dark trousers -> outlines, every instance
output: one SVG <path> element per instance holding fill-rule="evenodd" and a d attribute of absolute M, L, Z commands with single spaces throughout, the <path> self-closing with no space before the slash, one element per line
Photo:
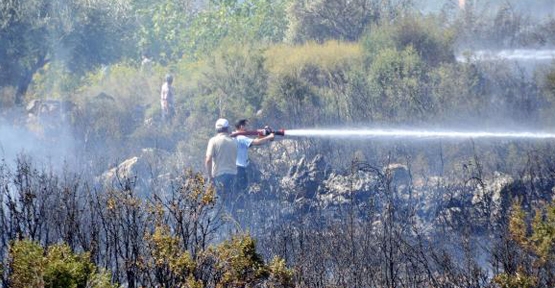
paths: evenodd
<path fill-rule="evenodd" d="M 244 192 L 245 192 L 248 187 L 249 184 L 247 172 L 247 167 L 237 166 L 237 174 L 235 180 L 235 191 L 236 191 L 238 195 Z"/>
<path fill-rule="evenodd" d="M 228 202 L 233 201 L 235 196 L 234 190 L 234 184 L 236 175 L 230 174 L 223 174 L 214 178 L 214 183 L 216 187 L 216 192 L 219 197 L 224 201 L 224 203 Z"/>

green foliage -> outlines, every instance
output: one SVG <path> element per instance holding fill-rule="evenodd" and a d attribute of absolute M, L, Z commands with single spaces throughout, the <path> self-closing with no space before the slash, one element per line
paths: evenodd
<path fill-rule="evenodd" d="M 191 52 L 194 56 L 201 55 L 213 51 L 222 46 L 222 42 L 225 38 L 234 43 L 265 42 L 273 43 L 282 40 L 287 23 L 285 19 L 285 4 L 287 0 L 272 1 L 266 0 L 256 0 L 240 1 L 234 0 L 232 1 L 211 1 L 207 10 L 201 12 L 194 20 L 191 26 L 191 31 L 192 35 L 189 39 L 187 50 Z"/>
<path fill-rule="evenodd" d="M 49 99 L 61 99 L 68 98 L 68 95 L 72 95 L 83 83 L 77 79 L 79 77 L 74 74 L 69 73 L 69 70 L 63 66 L 61 62 L 52 62 L 47 64 L 35 73 L 32 84 L 29 90 L 29 94 L 32 98 L 39 99 L 47 97 Z"/>
<path fill-rule="evenodd" d="M 217 246 L 212 252 L 217 260 L 216 266 L 222 275 L 218 287 L 234 287 L 247 285 L 252 285 L 268 277 L 269 273 L 268 269 L 264 263 L 261 256 L 256 252 L 255 241 L 248 235 L 234 235 L 231 240 L 227 240 L 223 243 Z"/>
<path fill-rule="evenodd" d="M 75 124 L 75 129 L 91 148 L 102 146 L 112 147 L 111 143 L 121 141 L 134 133 L 138 127 L 142 127 L 145 120 L 146 112 L 148 107 L 159 107 L 159 87 L 162 82 L 152 75 L 145 74 L 136 67 L 124 64 L 120 64 L 100 69 L 95 73 L 90 73 L 84 81 L 87 85 L 81 87 L 79 93 L 72 97 L 81 108 Z M 153 70 L 158 71 L 160 67 L 156 66 Z"/>
<path fill-rule="evenodd" d="M 550 104 L 543 107 L 541 111 L 543 112 L 542 118 L 550 122 L 554 119 L 553 113 L 553 109 L 555 106 L 555 66 L 552 65 L 545 76 L 539 80 L 539 84 L 541 88 L 542 92 L 546 97 L 546 101 Z"/>
<path fill-rule="evenodd" d="M 88 1 L 71 1 L 67 3 L 76 3 L 75 7 L 57 7 L 58 11 L 64 11 L 64 9 L 70 9 L 74 11 L 78 11 L 77 15 L 71 15 L 73 30 L 62 42 L 60 47 L 54 45 L 53 59 L 60 59 L 64 63 L 71 73 L 75 73 L 79 75 L 83 75 L 89 71 L 103 65 L 108 65 L 129 56 L 134 54 L 133 40 L 129 31 L 134 29 L 134 19 L 130 14 L 130 7 L 126 5 L 119 5 L 112 1 L 104 0 L 102 1 L 97 1 L 93 4 Z M 58 49 L 68 49 L 70 52 L 67 58 L 57 55 Z"/>
<path fill-rule="evenodd" d="M 10 261 L 8 265 L 10 272 L 9 280 L 11 287 L 17 288 L 32 287 L 41 287 L 45 285 L 43 277 L 46 264 L 43 255 L 44 252 L 41 246 L 29 240 L 24 240 L 22 241 L 17 241 L 13 242 L 9 249 Z"/>
<path fill-rule="evenodd" d="M 268 96 L 265 100 L 264 110 L 271 119 L 280 119 L 281 122 L 286 121 L 283 125 L 297 125 L 302 122 L 307 125 L 324 124 L 337 121 L 337 117 L 349 118 L 348 102 L 350 98 L 346 93 L 349 83 L 347 79 L 350 71 L 360 66 L 361 53 L 358 44 L 330 41 L 320 45 L 311 42 L 298 46 L 281 45 L 272 47 L 265 52 L 266 60 L 265 66 L 269 73 L 271 81 L 269 85 Z"/>
<path fill-rule="evenodd" d="M 204 287 L 204 283 L 214 283 L 215 287 L 249 287 L 263 283 L 271 287 L 294 287 L 293 280 L 293 271 L 287 267 L 284 260 L 276 256 L 267 266 L 257 252 L 255 242 L 249 235 L 236 235 L 216 246 L 211 246 L 205 250 L 200 250 L 194 257 L 182 247 L 182 238 L 178 235 L 172 236 L 168 227 L 158 226 L 153 233 L 145 236 L 151 256 L 143 269 L 153 272 L 159 283 L 167 287 Z"/>
<path fill-rule="evenodd" d="M 294 275 L 294 271 L 286 266 L 286 261 L 278 256 L 274 256 L 274 257 L 267 266 L 270 272 L 270 279 L 274 283 L 279 283 L 279 286 L 275 284 L 275 286 L 270 285 L 270 287 L 295 287 L 293 279 Z"/>
<path fill-rule="evenodd" d="M 197 11 L 192 0 L 179 3 L 172 1 L 158 1 L 153 5 L 138 5 L 137 12 L 141 20 L 141 25 L 137 33 L 139 45 L 143 50 L 149 50 L 163 63 L 168 63 L 182 59 L 196 60 L 208 55 L 222 46 L 224 41 L 240 42 L 244 43 L 252 41 L 270 43 L 281 41 L 286 27 L 285 6 L 286 0 L 273 1 L 265 0 L 251 0 L 247 1 L 211 1 L 206 8 Z"/>
<path fill-rule="evenodd" d="M 435 67 L 442 63 L 451 63 L 455 61 L 453 48 L 454 36 L 453 31 L 445 27 L 443 23 L 447 20 L 432 16 L 424 17 L 408 16 L 408 15 L 397 20 L 390 24 L 386 23 L 382 23 L 379 25 L 374 25 L 369 29 L 369 33 L 361 40 L 367 62 L 370 66 L 381 50 L 394 48 L 401 52 L 408 47 L 412 47 L 425 64 Z"/>
<path fill-rule="evenodd" d="M 67 245 L 55 245 L 49 247 L 47 253 L 45 260 L 47 264 L 43 277 L 47 287 L 81 287 L 85 285 L 88 277 L 94 270 L 94 265 L 88 261 L 88 254 L 76 255 L 72 253 Z"/>
<path fill-rule="evenodd" d="M 537 210 L 536 211 L 534 219 L 532 223 L 532 227 L 533 233 L 530 239 L 534 248 L 534 249 L 542 261 L 555 260 L 555 203 L 546 207 L 545 211 Z"/>
<path fill-rule="evenodd" d="M 229 120 L 253 116 L 261 108 L 262 100 L 267 92 L 267 73 L 263 67 L 264 59 L 261 51 L 256 51 L 247 47 L 241 47 L 231 46 L 222 51 L 215 53 L 214 58 L 208 62 L 209 68 L 203 72 L 204 78 L 200 80 L 200 84 L 206 95 L 203 100 L 204 104 L 214 118 L 218 115 L 231 119 Z M 197 113 L 202 111 L 194 111 Z"/>
<path fill-rule="evenodd" d="M 347 41 L 358 41 L 365 29 L 368 25 L 382 22 L 386 23 L 400 15 L 404 14 L 412 8 L 411 1 L 401 0 L 357 0 L 353 1 L 319 0 L 315 1 L 301 0 L 293 0 L 288 7 L 288 14 L 290 23 L 287 33 L 287 41 L 294 43 L 304 43 L 308 41 L 313 41 L 322 42 L 333 39 Z"/>
<path fill-rule="evenodd" d="M 280 124 L 293 127 L 299 123 L 303 123 L 306 125 L 314 125 L 318 120 L 317 116 L 324 116 L 318 113 L 321 107 L 317 96 L 308 83 L 297 78 L 285 75 L 276 80 L 270 88 L 270 95 L 264 105 L 265 114 L 271 119 L 281 119 Z"/>
<path fill-rule="evenodd" d="M 138 45 L 140 49 L 155 57 L 156 60 L 165 63 L 179 59 L 183 56 L 183 42 L 187 41 L 186 36 L 187 30 L 190 30 L 189 24 L 195 15 L 192 7 L 190 1 L 183 1 L 181 4 L 174 1 L 157 1 L 153 3 L 136 3 L 135 11 L 140 20 L 139 28 L 136 32 L 137 36 Z"/>
<path fill-rule="evenodd" d="M 547 205 L 540 209 L 536 209 L 533 220 L 529 223 L 528 217 L 522 208 L 521 203 L 515 201 L 512 206 L 511 215 L 509 219 L 509 232 L 512 240 L 520 246 L 526 256 L 521 263 L 517 263 L 518 269 L 513 273 L 501 273 L 494 278 L 494 282 L 504 287 L 538 287 L 548 283 L 553 283 L 552 272 L 552 268 L 555 263 L 555 231 L 555 202 Z"/>
<path fill-rule="evenodd" d="M 109 274 L 105 273 L 97 273 L 95 265 L 90 262 L 89 253 L 74 254 L 67 245 L 63 244 L 49 246 L 45 254 L 44 249 L 37 243 L 27 240 L 13 242 L 10 248 L 10 259 L 9 266 L 10 270 L 9 280 L 12 287 L 91 287 L 104 288 L 115 287 L 110 284 Z"/>
<path fill-rule="evenodd" d="M 528 288 L 537 287 L 537 280 L 534 276 L 526 275 L 523 268 L 519 266 L 519 272 L 515 273 L 514 275 L 510 275 L 506 273 L 502 273 L 494 277 L 493 282 L 498 285 L 502 288 Z"/>
<path fill-rule="evenodd" d="M 526 215 L 524 211 L 521 206 L 521 202 L 515 201 L 512 205 L 512 210 L 509 224 L 509 228 L 510 234 L 512 239 L 520 245 L 524 247 L 528 247 L 527 230 Z"/>
<path fill-rule="evenodd" d="M 458 123 L 477 119 L 481 122 L 487 116 L 488 100 L 486 88 L 484 84 L 485 81 L 484 76 L 477 67 L 471 64 L 444 64 L 428 72 L 430 89 L 430 93 L 434 100 L 433 114 L 436 114 L 436 119 L 441 120 L 447 123 Z"/>
<path fill-rule="evenodd" d="M 264 54 L 266 58 L 265 66 L 271 75 L 275 77 L 289 75 L 290 76 L 303 76 L 298 74 L 304 67 L 311 66 L 319 67 L 323 70 L 333 70 L 351 64 L 359 63 L 361 60 L 361 48 L 359 44 L 355 43 L 336 41 L 328 41 L 321 44 L 313 42 L 309 42 L 302 45 L 275 45 L 267 49 Z"/>
<path fill-rule="evenodd" d="M 548 92 L 552 98 L 555 98 L 555 67 L 552 67 L 552 68 L 546 76 L 546 80 L 545 85 L 546 92 Z"/>
<path fill-rule="evenodd" d="M 422 61 L 411 46 L 400 52 L 394 49 L 388 49 L 382 50 L 377 54 L 369 72 L 369 86 L 371 90 L 371 104 L 374 119 L 383 121 L 398 122 L 406 122 L 425 119 L 430 116 L 429 111 L 431 107 L 427 94 L 421 89 L 422 84 L 425 80 L 425 76 Z"/>
<path fill-rule="evenodd" d="M 354 75 L 357 81 L 354 97 L 368 97 L 368 113 L 358 112 L 366 118 L 381 121 L 407 123 L 405 122 L 423 121 L 460 115 L 453 112 L 453 103 L 464 104 L 472 103 L 468 110 L 475 114 L 476 106 L 471 101 L 475 99 L 472 88 L 475 87 L 462 82 L 460 86 L 457 81 L 463 81 L 467 79 L 454 74 L 460 73 L 458 66 L 454 64 L 454 54 L 452 50 L 453 37 L 451 30 L 445 28 L 442 22 L 446 20 L 435 17 L 420 17 L 405 15 L 390 23 L 381 23 L 377 25 L 372 25 L 361 42 L 365 65 L 368 75 L 368 79 L 363 79 L 360 72 Z M 462 108 L 466 111 L 466 106 L 456 106 L 456 110 Z M 369 91 L 367 96 L 364 92 L 365 88 Z M 429 93 L 438 89 L 438 93 Z M 441 67 L 436 69 L 431 67 Z"/>
<path fill-rule="evenodd" d="M 150 253 L 150 260 L 144 268 L 148 271 L 153 271 L 160 282 L 169 285 L 173 283 L 175 285 L 183 284 L 189 281 L 195 271 L 197 263 L 192 258 L 189 252 L 181 248 L 181 239 L 176 236 L 172 236 L 169 231 L 168 227 L 158 226 L 152 234 L 146 234 L 145 239 L 148 244 Z"/>
<path fill-rule="evenodd" d="M 555 204 L 551 204 L 546 207 L 546 212 L 539 209 L 536 210 L 534 218 L 530 228 L 528 225 L 524 226 L 523 213 L 517 209 L 511 216 L 511 235 L 514 235 L 513 239 L 522 246 L 527 248 L 537 256 L 542 262 L 554 259 L 555 254 L 552 248 L 555 243 Z M 528 233 L 528 229 L 531 229 L 531 234 Z"/>
<path fill-rule="evenodd" d="M 49 62 L 58 61 L 65 64 L 71 73 L 84 74 L 87 70 L 97 66 L 102 63 L 107 63 L 120 59 L 126 50 L 123 44 L 127 39 L 123 31 L 128 27 L 125 15 L 125 10 L 110 1 L 95 1 L 93 5 L 87 1 L 53 1 L 32 0 L 28 1 L 3 1 L 0 5 L 0 18 L 2 22 L 0 26 L 0 79 L 0 86 L 10 85 L 18 88 L 15 101 L 17 105 L 21 103 L 35 72 Z"/>

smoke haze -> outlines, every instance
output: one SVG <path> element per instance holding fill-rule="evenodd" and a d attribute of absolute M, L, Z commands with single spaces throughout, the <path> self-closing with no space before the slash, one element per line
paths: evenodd
<path fill-rule="evenodd" d="M 69 135 L 61 133 L 58 138 L 50 138 L 40 137 L 36 134 L 23 127 L 18 127 L 5 124 L 0 124 L 0 157 L 5 160 L 8 165 L 12 166 L 20 155 L 24 155 L 30 157 L 36 162 L 45 165 L 52 166 L 52 168 L 60 168 L 63 164 L 68 162 L 72 157 L 74 149 L 73 141 Z"/>

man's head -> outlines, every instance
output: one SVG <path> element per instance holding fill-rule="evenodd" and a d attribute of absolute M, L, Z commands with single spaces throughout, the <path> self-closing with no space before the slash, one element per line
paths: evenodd
<path fill-rule="evenodd" d="M 236 122 L 235 127 L 237 130 L 241 130 L 245 129 L 248 124 L 248 120 L 246 119 L 240 119 L 240 120 Z"/>
<path fill-rule="evenodd" d="M 218 133 L 227 132 L 229 132 L 229 124 L 228 120 L 224 119 L 225 118 L 221 118 L 217 120 L 215 124 L 215 128 Z"/>
<path fill-rule="evenodd" d="M 165 80 L 168 84 L 172 84 L 173 80 L 173 75 L 169 74 L 166 74 L 165 79 Z"/>

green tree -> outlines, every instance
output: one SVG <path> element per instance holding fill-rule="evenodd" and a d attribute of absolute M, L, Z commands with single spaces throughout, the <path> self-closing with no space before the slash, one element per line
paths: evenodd
<path fill-rule="evenodd" d="M 454 38 L 452 29 L 446 27 L 443 23 L 447 20 L 436 16 L 421 17 L 412 15 L 406 15 L 391 23 L 382 23 L 370 27 L 369 31 L 361 41 L 369 65 L 380 50 L 391 48 L 395 48 L 400 51 L 405 49 L 409 46 L 413 48 L 420 58 L 428 65 L 435 67 L 442 63 L 453 63 L 455 60 L 453 48 Z"/>
<path fill-rule="evenodd" d="M 287 36 L 287 40 L 294 43 L 303 43 L 307 41 L 314 41 L 321 42 L 332 39 L 351 41 L 357 41 L 369 24 L 380 22 L 382 20 L 390 20 L 395 18 L 400 14 L 404 14 L 412 5 L 410 0 L 356 0 L 352 1 L 346 0 L 319 0 L 315 1 L 305 0 L 295 0 L 289 5 L 287 10 L 290 23 Z"/>
<path fill-rule="evenodd" d="M 28 241 L 17 241 L 12 244 L 9 249 L 10 261 L 8 265 L 10 274 L 9 279 L 10 285 L 15 288 L 22 287 L 39 287 L 44 286 L 44 281 L 42 278 L 45 268 L 45 262 L 43 258 L 43 249 L 36 243 L 26 240 Z"/>
<path fill-rule="evenodd" d="M 261 50 L 251 47 L 239 47 L 230 45 L 223 49 L 223 48 L 214 53 L 214 57 L 208 62 L 208 69 L 204 72 L 204 76 L 199 83 L 207 95 L 203 96 L 208 103 L 205 103 L 213 109 L 214 114 L 222 115 L 231 119 L 235 119 L 238 117 L 250 117 L 256 113 L 261 108 L 262 102 L 267 92 L 267 82 L 268 74 L 264 67 L 264 57 Z"/>
<path fill-rule="evenodd" d="M 221 244 L 214 249 L 208 252 L 214 256 L 217 262 L 215 266 L 219 271 L 221 277 L 218 282 L 225 287 L 235 287 L 247 284 L 251 285 L 269 277 L 269 271 L 262 258 L 256 251 L 255 240 L 247 235 L 237 235 Z"/>
<path fill-rule="evenodd" d="M 448 122 L 458 123 L 472 119 L 482 121 L 487 114 L 488 108 L 488 97 L 483 97 L 489 93 L 486 89 L 484 75 L 479 68 L 471 64 L 452 64 L 446 63 L 428 72 L 430 93 L 434 102 L 433 113 L 436 119 Z"/>
<path fill-rule="evenodd" d="M 13 242 L 9 250 L 9 281 L 11 287 L 91 287 L 104 288 L 115 287 L 110 284 L 110 279 L 109 274 L 102 272 L 96 272 L 96 266 L 90 261 L 88 253 L 76 254 L 65 244 L 58 244 L 50 246 L 45 253 L 44 249 L 37 243 L 27 240 Z"/>
<path fill-rule="evenodd" d="M 401 122 L 424 120 L 432 114 L 429 112 L 432 106 L 431 100 L 423 88 L 423 84 L 426 78 L 422 61 L 413 48 L 410 45 L 407 49 L 400 51 L 393 49 L 388 49 L 380 51 L 376 56 L 369 71 L 369 85 L 371 90 L 373 118 L 377 120 L 382 120 Z"/>
<path fill-rule="evenodd" d="M 147 3 L 143 1 L 135 1 L 135 10 L 141 22 L 137 35 L 139 45 L 142 49 L 151 50 L 162 62 L 167 63 L 181 59 L 195 60 L 207 55 L 217 49 L 225 39 L 236 42 L 245 42 L 254 41 L 268 43 L 282 41 L 287 24 L 287 20 L 285 16 L 285 4 L 288 0 L 271 1 L 267 0 L 229 1 L 210 1 L 205 7 L 197 8 L 192 1 L 177 2 L 160 0 L 155 3 Z"/>
<path fill-rule="evenodd" d="M 140 1 L 138 0 L 134 2 L 134 10 L 139 21 L 138 28 L 135 33 L 139 48 L 145 52 L 147 52 L 163 63 L 180 58 L 188 51 L 184 51 L 183 43 L 187 42 L 187 31 L 191 29 L 190 24 L 196 14 L 192 1 L 153 1 Z"/>
<path fill-rule="evenodd" d="M 276 1 L 264 0 L 249 0 L 245 1 L 231 0 L 215 0 L 210 2 L 208 8 L 197 15 L 194 20 L 188 32 L 189 34 L 186 44 L 187 50 L 191 52 L 193 56 L 200 56 L 212 51 L 224 43 L 230 43 L 223 40 L 239 43 L 257 42 L 260 43 L 275 43 L 283 40 L 287 26 L 287 20 L 285 12 L 286 3 L 290 0 L 280 0 Z"/>
<path fill-rule="evenodd" d="M 494 282 L 498 284 L 502 287 L 552 287 L 555 283 L 555 273 L 553 269 L 555 265 L 555 203 L 548 204 L 541 208 L 536 209 L 532 220 L 530 221 L 527 214 L 523 209 L 520 202 L 515 201 L 512 206 L 512 211 L 509 220 L 509 232 L 512 240 L 520 246 L 525 256 L 521 258 L 521 262 L 517 264 L 517 270 L 512 273 L 506 272 L 501 273 L 494 278 Z"/>
<path fill-rule="evenodd" d="M 123 43 L 128 38 L 126 33 L 128 22 L 126 7 L 111 1 L 92 1 L 77 0 L 73 1 L 15 0 L 15 1 L 0 1 L 0 87 L 9 86 L 16 87 L 15 96 L 15 104 L 23 104 L 24 97 L 36 72 L 50 62 L 55 60 L 65 63 L 70 73 L 81 74 L 91 68 L 103 64 L 107 64 L 121 58 L 125 51 Z"/>

